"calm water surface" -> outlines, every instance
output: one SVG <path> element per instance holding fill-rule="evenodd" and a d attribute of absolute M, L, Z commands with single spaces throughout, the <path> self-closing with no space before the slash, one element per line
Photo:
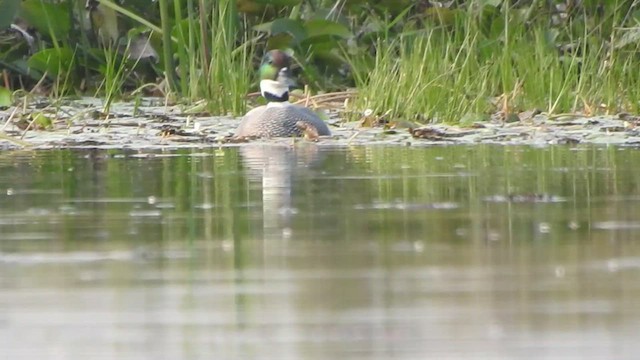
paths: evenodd
<path fill-rule="evenodd" d="M 622 359 L 637 359 L 640 349 L 640 149 L 600 147 L 454 147 L 412 148 L 392 147 L 331 149 L 302 144 L 295 146 L 254 146 L 228 149 L 139 152 L 92 151 L 0 152 L 0 359 Z"/>

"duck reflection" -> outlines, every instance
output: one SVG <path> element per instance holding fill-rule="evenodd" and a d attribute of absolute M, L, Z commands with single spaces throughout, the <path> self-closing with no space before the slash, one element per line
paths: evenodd
<path fill-rule="evenodd" d="M 278 144 L 251 144 L 240 148 L 244 166 L 247 170 L 247 175 L 250 181 L 262 182 L 263 228 L 265 238 L 286 238 L 292 235 L 292 218 L 298 211 L 292 202 L 292 196 L 294 189 L 293 179 L 314 166 L 319 165 L 322 161 L 323 157 L 317 147 L 311 144 L 301 144 L 294 146 Z"/>

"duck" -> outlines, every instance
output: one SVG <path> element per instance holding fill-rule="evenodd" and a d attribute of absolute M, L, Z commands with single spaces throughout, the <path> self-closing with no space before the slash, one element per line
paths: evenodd
<path fill-rule="evenodd" d="M 235 133 L 235 137 L 243 138 L 250 137 L 260 138 L 283 137 L 302 137 L 309 129 L 321 136 L 331 135 L 329 128 L 325 122 L 312 110 L 306 107 L 289 103 L 289 89 L 293 84 L 290 70 L 291 56 L 283 50 L 271 50 L 265 53 L 259 68 L 260 86 L 261 95 L 269 102 L 251 110 L 244 115 Z"/>

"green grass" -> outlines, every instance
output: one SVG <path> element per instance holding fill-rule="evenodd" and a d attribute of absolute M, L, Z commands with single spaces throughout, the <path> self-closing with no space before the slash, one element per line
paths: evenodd
<path fill-rule="evenodd" d="M 246 95 L 249 91 L 254 71 L 251 61 L 254 41 L 249 36 L 250 25 L 240 23 L 235 0 L 219 0 L 214 2 L 203 0 L 187 0 L 183 2 L 171 2 L 159 0 L 160 26 L 155 26 L 143 17 L 110 1 L 103 3 L 133 23 L 138 23 L 144 28 L 151 28 L 153 32 L 150 42 L 161 54 L 161 62 L 156 67 L 166 82 L 166 95 L 182 103 L 191 104 L 204 99 L 205 109 L 214 114 L 228 115 L 240 115 L 246 111 Z M 115 44 L 101 44 L 102 51 L 92 53 L 95 59 L 101 77 L 94 93 L 106 97 L 104 110 L 107 114 L 113 101 L 125 94 L 134 84 L 133 69 L 139 62 L 126 59 L 130 49 L 128 44 L 123 54 L 119 53 Z M 129 31 L 127 38 L 130 42 L 135 31 Z M 135 84 L 138 90 L 149 85 Z"/>
<path fill-rule="evenodd" d="M 245 112 L 245 97 L 249 90 L 254 69 L 250 61 L 253 48 L 247 33 L 243 33 L 237 21 L 239 17 L 234 0 L 221 0 L 213 3 L 201 0 L 197 4 L 193 0 L 187 2 L 187 13 L 183 15 L 179 6 L 175 6 L 176 24 L 173 30 L 178 40 L 174 45 L 177 51 L 178 65 L 178 80 L 174 87 L 180 95 L 190 101 L 206 99 L 208 111 L 217 114 L 228 114 L 239 115 Z"/>
<path fill-rule="evenodd" d="M 141 62 L 149 69 L 137 68 L 113 47 L 92 43 L 88 31 L 69 33 L 74 24 L 72 6 L 66 23 L 54 0 L 23 2 L 43 35 L 48 35 L 50 45 L 29 58 L 31 71 L 21 77 L 37 81 L 36 75 L 54 83 L 52 97 L 60 97 L 79 89 L 105 96 L 105 112 L 115 99 L 136 89 L 160 82 L 167 95 L 183 104 L 203 104 L 210 113 L 240 115 L 246 111 L 246 95 L 255 83 L 255 50 L 286 44 L 291 39 L 308 83 L 315 90 L 340 90 L 353 82 L 360 95 L 350 104 L 356 114 L 370 108 L 375 114 L 421 122 L 467 123 L 487 119 L 499 110 L 510 113 L 538 109 L 550 114 L 582 112 L 588 115 L 616 113 L 622 111 L 637 113 L 640 109 L 640 40 L 623 41 L 633 23 L 633 12 L 628 0 L 604 2 L 602 14 L 594 13 L 592 5 L 579 6 L 564 23 L 551 25 L 552 8 L 539 1 L 509 9 L 508 2 L 469 1 L 457 7 L 421 9 L 415 4 L 391 15 L 387 12 L 342 13 L 326 33 L 312 27 L 315 36 L 307 36 L 303 22 L 311 18 L 310 11 L 317 10 L 318 17 L 337 3 L 331 0 L 303 2 L 296 6 L 271 8 L 270 12 L 255 14 L 239 12 L 236 0 L 206 0 L 158 1 L 159 13 L 131 5 L 124 7 L 111 0 L 100 2 L 112 15 L 92 30 L 105 34 L 118 34 L 129 39 L 133 33 L 151 29 L 150 42 L 160 55 L 160 63 Z M 18 61 L 8 49 L 6 57 L 19 73 Z M 575 51 L 561 52 L 557 48 L 570 43 Z M 264 27 L 273 20 L 289 20 L 270 27 Z M 350 72 L 342 65 L 345 58 L 350 66 Z M 251 30 L 259 23 L 263 30 Z M 58 22 L 48 21 L 55 15 Z"/>
<path fill-rule="evenodd" d="M 254 69 L 250 60 L 253 49 L 246 33 L 242 37 L 237 36 L 241 33 L 239 24 L 237 23 L 238 15 L 236 8 L 235 0 L 219 0 L 217 8 L 212 9 L 211 20 L 212 36 L 210 42 L 211 53 L 205 77 L 208 83 L 203 87 L 208 91 L 207 97 L 212 108 L 238 115 L 243 113 L 245 109 L 245 99 L 249 89 Z M 235 45 L 238 37 L 242 40 L 241 44 Z"/>
<path fill-rule="evenodd" d="M 355 108 L 372 109 L 376 114 L 389 113 L 393 116 L 398 116 L 414 119 L 418 115 L 424 115 L 432 119 L 448 121 L 462 116 L 467 113 L 480 113 L 489 110 L 488 93 L 492 84 L 491 73 L 493 65 L 480 63 L 472 54 L 478 50 L 477 38 L 470 36 L 457 43 L 441 32 L 427 30 L 404 35 L 392 41 L 378 40 L 374 65 L 369 73 L 367 66 L 357 60 L 352 63 L 359 96 L 355 104 Z"/>
<path fill-rule="evenodd" d="M 511 113 L 536 108 L 551 114 L 570 112 L 583 112 L 589 115 L 625 111 L 637 112 L 640 77 L 640 62 L 638 44 L 622 50 L 610 45 L 616 43 L 618 32 L 615 27 L 586 30 L 579 36 L 571 38 L 568 31 L 559 35 L 567 37 L 566 42 L 574 44 L 579 50 L 562 54 L 556 47 L 557 41 L 552 37 L 557 34 L 542 22 L 533 25 L 511 19 L 508 11 L 503 11 L 504 25 L 498 34 L 494 31 L 488 34 L 478 25 L 479 21 L 470 13 L 456 21 L 453 28 L 434 27 L 406 32 L 392 39 L 378 39 L 373 62 L 363 55 L 347 56 L 352 67 L 359 95 L 352 105 L 359 112 L 370 109 L 378 115 L 388 113 L 393 118 L 452 123 L 482 120 L 498 110 L 505 110 Z M 603 42 L 601 33 L 610 32 L 610 43 Z"/>

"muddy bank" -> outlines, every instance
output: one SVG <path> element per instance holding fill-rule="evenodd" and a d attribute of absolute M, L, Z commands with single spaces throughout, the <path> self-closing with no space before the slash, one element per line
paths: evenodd
<path fill-rule="evenodd" d="M 146 99 L 136 106 L 132 103 L 117 103 L 113 105 L 107 119 L 101 114 L 102 100 L 93 98 L 85 98 L 66 102 L 58 106 L 36 104 L 24 111 L 20 107 L 0 110 L 2 129 L 0 133 L 0 149 L 25 148 L 41 149 L 66 148 L 144 149 L 226 146 L 241 146 L 243 142 L 229 141 L 240 119 L 226 117 L 215 117 L 186 112 L 183 106 L 163 106 L 161 99 Z M 318 138 L 315 142 L 321 146 L 376 145 L 424 146 L 439 144 L 492 144 L 515 145 L 589 144 L 640 145 L 640 119 L 632 116 L 611 116 L 585 117 L 570 115 L 550 118 L 542 114 L 523 120 L 509 123 L 497 122 L 476 123 L 466 127 L 443 125 L 429 125 L 415 129 L 404 128 L 362 127 L 360 122 L 342 122 L 336 112 L 332 112 L 328 122 L 333 133 L 331 137 Z M 27 113 L 40 113 L 51 120 L 51 124 L 44 124 L 45 129 L 33 129 L 37 124 L 30 121 Z M 297 141 L 311 141 L 302 139 L 259 139 L 250 142 L 258 142 L 291 144 Z"/>

